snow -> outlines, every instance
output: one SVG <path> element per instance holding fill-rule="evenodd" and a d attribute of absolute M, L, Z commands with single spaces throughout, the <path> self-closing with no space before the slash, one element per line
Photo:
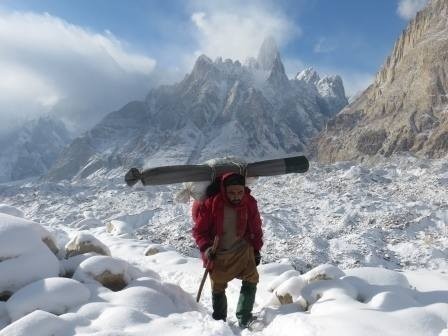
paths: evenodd
<path fill-rule="evenodd" d="M 59 315 L 67 312 L 69 308 L 80 305 L 87 302 L 90 296 L 90 291 L 83 285 L 77 281 L 71 279 L 59 278 L 47 278 L 32 283 L 22 288 L 12 295 L 6 304 L 9 315 L 12 321 L 16 320 L 36 310 L 41 310 Z"/>
<path fill-rule="evenodd" d="M 12 293 L 24 286 L 34 281 L 44 278 L 58 276 L 59 274 L 59 262 L 55 256 L 42 241 L 40 236 L 36 229 L 37 224 L 23 219 L 5 214 L 0 214 L 0 293 Z"/>
<path fill-rule="evenodd" d="M 15 207 L 4 204 L 0 204 L 0 213 L 2 213 L 17 217 L 24 217 L 23 211 Z"/>
<path fill-rule="evenodd" d="M 372 166 L 343 163 L 332 165 L 313 164 L 308 174 L 261 178 L 252 183 L 252 194 L 257 198 L 263 220 L 266 244 L 262 251 L 263 264 L 258 267 L 260 276 L 254 311 L 266 327 L 256 332 L 235 328 L 235 312 L 241 281 L 230 281 L 227 291 L 229 313 L 227 323 L 212 320 L 210 284 L 206 282 L 199 305 L 194 301 L 203 272 L 202 263 L 192 240 L 190 205 L 175 203 L 173 199 L 180 186 L 170 186 L 130 189 L 124 186 L 121 177 L 116 179 L 53 183 L 33 181 L 22 184 L 0 184 L 0 203 L 24 210 L 24 219 L 0 213 L 0 258 L 19 257 L 0 261 L 0 287 L 6 274 L 11 274 L 15 293 L 5 302 L 0 301 L 0 335 L 168 335 L 291 335 L 299 332 L 303 335 L 448 335 L 448 235 L 448 196 L 443 184 L 448 174 L 446 160 L 420 161 L 410 157 L 397 157 Z M 81 237 L 95 239 L 108 249 L 113 257 L 88 253 L 58 260 L 42 242 L 44 232 L 61 246 L 66 246 L 79 232 L 81 222 Z M 98 280 L 105 273 L 122 275 L 123 288 L 115 291 L 105 287 Z M 112 221 L 121 221 L 129 225 L 125 234 L 107 228 Z M 25 272 L 44 268 L 52 263 L 53 273 L 30 277 Z M 18 264 L 6 270 L 4 265 L 26 256 L 29 264 Z M 60 269 L 65 278 L 57 278 Z M 40 224 L 45 231 L 36 230 Z M 289 300 L 280 301 L 288 294 Z"/>

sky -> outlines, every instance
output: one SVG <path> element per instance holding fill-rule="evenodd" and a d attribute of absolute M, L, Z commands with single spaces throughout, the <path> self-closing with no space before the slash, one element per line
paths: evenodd
<path fill-rule="evenodd" d="M 342 75 L 348 97 L 367 87 L 393 47 L 395 41 L 417 11 L 425 6 L 427 0 L 250 0 L 243 1 L 169 0 L 164 1 L 148 0 L 0 0 L 0 127 L 0 134 L 25 120 L 49 113 L 57 114 L 76 131 L 87 129 L 109 112 L 118 109 L 131 100 L 142 99 L 152 87 L 181 80 L 190 71 L 195 60 L 201 53 L 213 58 L 220 56 L 240 60 L 257 55 L 259 47 L 266 36 L 273 36 L 277 41 L 288 76 L 292 78 L 297 72 L 312 66 L 323 75 Z"/>

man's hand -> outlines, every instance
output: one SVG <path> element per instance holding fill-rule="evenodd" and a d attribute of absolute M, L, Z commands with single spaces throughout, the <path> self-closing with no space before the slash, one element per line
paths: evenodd
<path fill-rule="evenodd" d="M 213 247 L 211 246 L 209 247 L 205 250 L 205 255 L 208 260 L 214 260 L 216 256 L 216 254 L 213 250 Z"/>
<path fill-rule="evenodd" d="M 260 263 L 261 261 L 261 255 L 259 251 L 256 251 L 254 254 L 255 258 L 255 263 L 257 267 Z"/>

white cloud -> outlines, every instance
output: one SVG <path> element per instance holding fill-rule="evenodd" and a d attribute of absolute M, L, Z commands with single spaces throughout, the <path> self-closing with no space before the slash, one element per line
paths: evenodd
<path fill-rule="evenodd" d="M 397 12 L 400 17 L 407 20 L 411 19 L 415 16 L 418 11 L 422 9 L 427 5 L 428 1 L 429 0 L 399 0 L 399 2 Z"/>
<path fill-rule="evenodd" d="M 205 54 L 212 58 L 220 56 L 224 58 L 229 58 L 242 61 L 251 56 L 257 56 L 259 47 L 266 36 L 272 36 L 276 39 L 277 43 L 281 45 L 294 38 L 300 34 L 300 28 L 283 13 L 273 3 L 266 1 L 258 1 L 256 7 L 253 2 L 244 2 L 228 1 L 226 2 L 201 2 L 202 6 L 193 13 L 191 18 L 197 29 L 197 37 L 200 48 L 196 54 Z"/>
<path fill-rule="evenodd" d="M 60 111 L 62 117 L 75 122 L 79 122 L 84 126 L 89 126 L 107 113 L 132 99 L 143 98 L 149 87 L 149 75 L 155 67 L 155 61 L 149 57 L 127 51 L 127 46 L 108 32 L 99 34 L 69 23 L 56 17 L 46 14 L 0 11 L 0 79 L 0 127 L 6 128 L 12 122 L 25 118 L 32 118 L 48 112 L 53 108 Z M 60 108 L 64 105 L 72 108 Z"/>

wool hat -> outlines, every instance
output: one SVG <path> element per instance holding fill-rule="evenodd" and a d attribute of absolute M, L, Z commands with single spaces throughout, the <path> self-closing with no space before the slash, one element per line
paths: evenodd
<path fill-rule="evenodd" d="M 242 175 L 236 173 L 229 176 L 225 179 L 223 184 L 224 184 L 225 187 L 232 185 L 240 185 L 245 186 L 245 177 Z"/>

